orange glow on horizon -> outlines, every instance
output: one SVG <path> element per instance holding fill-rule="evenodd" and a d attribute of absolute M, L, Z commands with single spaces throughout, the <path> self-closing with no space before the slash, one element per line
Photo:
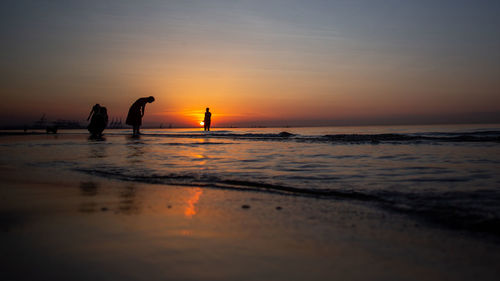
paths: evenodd
<path fill-rule="evenodd" d="M 167 123 L 180 124 L 192 127 L 197 127 L 204 126 L 204 121 L 205 106 L 200 106 L 198 110 L 192 108 L 194 107 L 172 111 L 162 111 L 151 113 L 149 113 L 147 117 L 160 123 Z M 229 105 L 221 104 L 213 110 L 211 106 L 212 118 L 212 126 L 220 124 L 229 125 L 252 120 L 258 120 L 258 121 L 271 119 L 270 116 L 259 113 L 251 112 L 245 112 L 237 108 L 233 108 Z"/>
<path fill-rule="evenodd" d="M 460 18 L 451 13 L 428 16 L 454 31 L 433 41 L 434 25 L 422 24 L 414 17 L 384 18 L 386 11 L 379 7 L 356 15 L 364 19 L 373 17 L 377 34 L 356 31 L 355 18 L 341 16 L 343 4 L 284 5 L 279 11 L 264 11 L 258 3 L 225 5 L 216 3 L 204 4 L 188 1 L 172 5 L 158 1 L 132 9 L 128 4 L 112 5 L 113 21 L 92 5 L 78 12 L 90 18 L 99 29 L 76 28 L 67 33 L 68 20 L 79 27 L 79 20 L 58 16 L 29 27 L 31 32 L 25 32 L 17 16 L 4 17 L 7 26 L 12 26 L 4 47 L 11 58 L 0 63 L 5 74 L 1 88 L 3 101 L 0 105 L 0 127 L 30 126 L 45 113 L 49 123 L 61 119 L 79 122 L 84 128 L 92 106 L 97 103 L 107 107 L 109 120 L 125 120 L 131 105 L 140 97 L 155 96 L 155 102 L 147 105 L 142 127 L 200 128 L 206 107 L 212 112 L 211 125 L 216 128 L 229 127 L 347 125 L 451 122 L 496 123 L 500 112 L 500 84 L 498 78 L 498 63 L 488 55 L 498 44 L 496 30 L 488 18 L 471 22 L 471 28 L 461 29 Z M 485 40 L 475 40 L 469 45 L 458 46 L 452 32 L 462 32 L 473 39 L 478 30 Z M 26 52 L 25 41 L 55 47 Z M 29 21 L 39 7 L 28 4 L 22 20 Z M 302 14 L 300 27 L 291 16 L 306 6 L 308 12 Z M 459 15 L 464 11 L 462 5 L 445 4 Z M 419 11 L 435 11 L 432 5 L 419 5 Z M 65 5 L 61 11 L 74 12 L 74 5 Z M 76 48 L 71 44 L 58 44 L 60 40 L 82 44 Z M 412 12 L 408 9 L 394 7 L 403 14 Z M 407 31 L 403 41 L 398 35 L 400 30 Z M 471 4 L 480 13 L 489 11 Z M 442 52 L 450 48 L 455 52 Z"/>

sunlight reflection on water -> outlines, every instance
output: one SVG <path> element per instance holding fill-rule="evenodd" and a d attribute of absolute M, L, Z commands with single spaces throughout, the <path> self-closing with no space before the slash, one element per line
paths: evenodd
<path fill-rule="evenodd" d="M 187 203 L 187 207 L 185 208 L 184 215 L 188 218 L 192 218 L 197 213 L 196 210 L 196 202 L 197 204 L 203 192 L 204 191 L 200 188 L 195 188 L 194 190 L 190 190 L 190 195 L 191 195 L 188 199 L 186 203 Z"/>

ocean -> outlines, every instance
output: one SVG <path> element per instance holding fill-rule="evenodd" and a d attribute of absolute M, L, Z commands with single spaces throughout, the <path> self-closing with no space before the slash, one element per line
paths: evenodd
<path fill-rule="evenodd" d="M 485 233 L 496 236 L 500 235 L 500 133 L 500 125 L 436 125 L 430 126 L 313 127 L 295 128 L 214 128 L 210 133 L 196 129 L 143 129 L 141 137 L 133 138 L 129 129 L 105 130 L 102 139 L 90 139 L 86 130 L 62 130 L 57 134 L 28 133 L 29 139 L 21 132 L 3 132 L 0 140 L 0 167 L 16 167 L 16 171 L 42 169 L 55 177 L 65 171 L 127 182 L 237 190 L 244 192 L 263 192 L 280 196 L 315 197 L 321 200 L 348 200 L 408 215 L 416 220 L 473 233 Z"/>

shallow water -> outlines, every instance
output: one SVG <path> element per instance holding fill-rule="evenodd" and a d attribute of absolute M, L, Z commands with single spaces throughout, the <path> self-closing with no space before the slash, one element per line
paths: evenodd
<path fill-rule="evenodd" d="M 207 133 L 194 129 L 143 130 L 144 135 L 132 139 L 129 130 L 108 130 L 102 139 L 89 139 L 85 131 L 63 131 L 57 135 L 34 135 L 28 138 L 22 135 L 11 135 L 0 138 L 1 166 L 21 165 L 28 169 L 35 166 L 52 169 L 55 174 L 60 168 L 124 181 L 250 190 L 347 200 L 356 200 L 379 205 L 384 208 L 407 213 L 448 226 L 500 235 L 500 125 L 474 125 L 469 126 L 345 127 L 296 128 L 217 129 Z"/>

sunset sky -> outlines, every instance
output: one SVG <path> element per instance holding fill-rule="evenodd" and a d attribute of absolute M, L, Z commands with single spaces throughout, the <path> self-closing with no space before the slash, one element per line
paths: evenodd
<path fill-rule="evenodd" d="M 214 126 L 408 124 L 451 122 L 500 122 L 500 1 L 427 0 L 305 1 L 239 1 L 235 0 L 133 1 L 17 1 L 2 1 L 0 20 L 0 82 L 0 126 L 14 125 L 32 122 L 44 113 L 49 120 L 71 119 L 83 122 L 94 103 L 107 106 L 111 118 L 125 118 L 129 106 L 139 97 L 154 95 L 157 101 L 146 106 L 145 124 L 153 125 L 196 126 L 201 120 L 206 106 L 212 109 Z"/>

